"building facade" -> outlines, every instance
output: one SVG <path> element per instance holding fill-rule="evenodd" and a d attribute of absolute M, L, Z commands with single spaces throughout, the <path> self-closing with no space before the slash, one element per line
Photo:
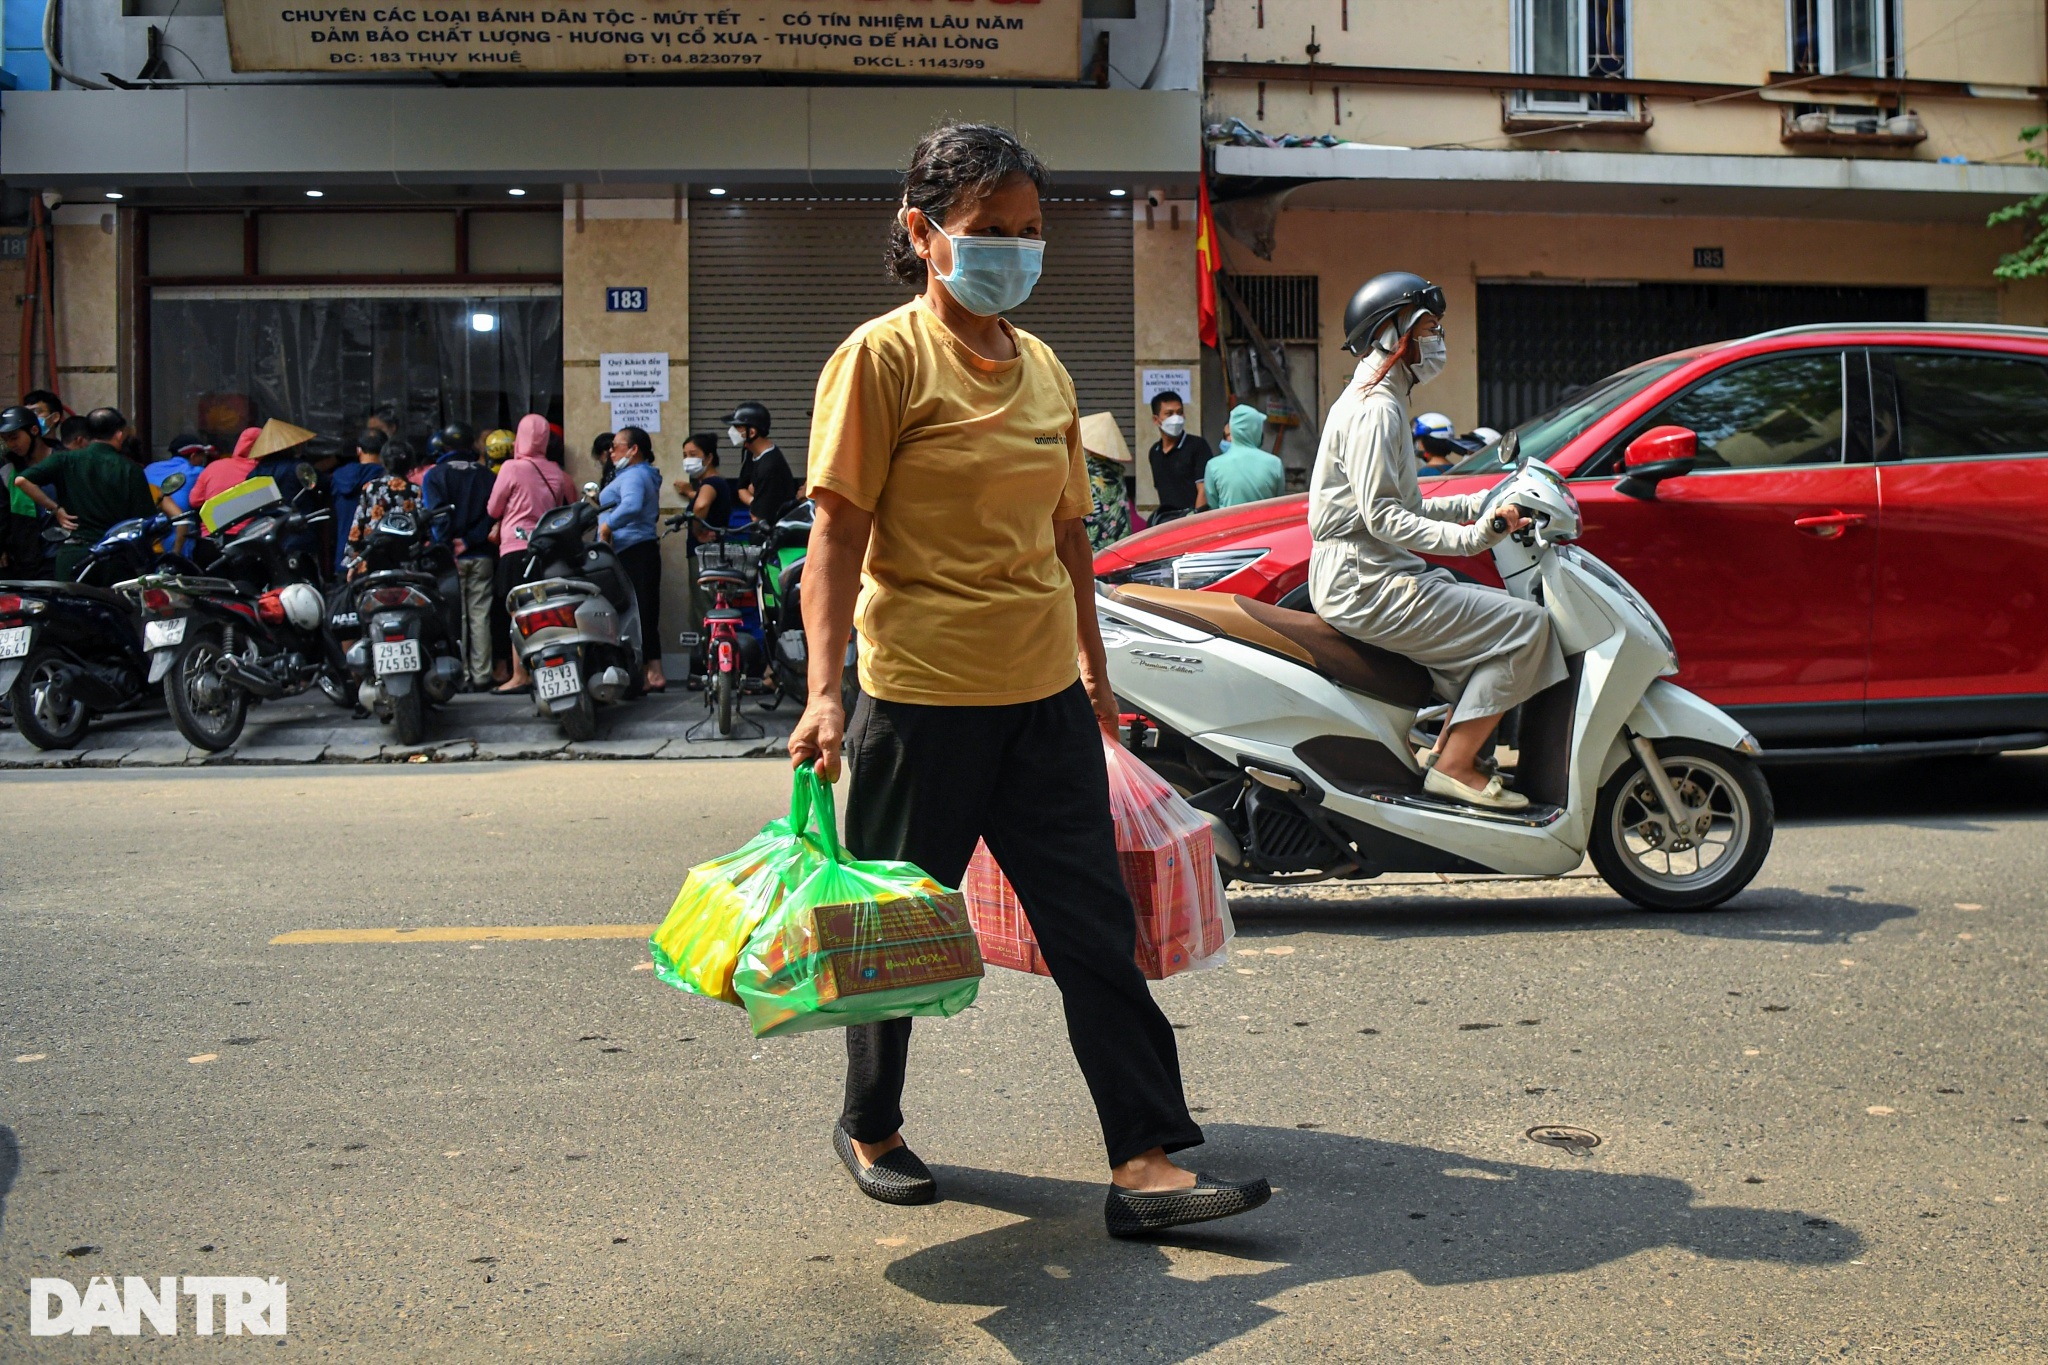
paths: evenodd
<path fill-rule="evenodd" d="M 1445 412 L 1460 428 L 1507 427 L 1548 407 L 1570 390 L 1647 356 L 1776 326 L 1826 320 L 2048 321 L 2048 291 L 1998 281 L 1992 268 L 2023 239 L 2017 228 L 1987 230 L 1986 213 L 2048 186 L 2023 155 L 2021 130 L 2042 121 L 2048 38 L 2042 5 L 2009 0 L 1962 6 L 1938 0 L 1534 0 L 1216 0 L 1209 17 L 1206 118 L 1224 266 L 1271 346 L 1265 353 L 1226 317 L 1229 387 L 1293 421 L 1287 387 L 1308 410 L 1326 410 L 1355 363 L 1340 351 L 1342 309 L 1355 286 L 1382 269 L 1413 269 L 1443 284 L 1450 304 L 1448 369 L 1415 402 Z M 1312 419 L 1282 447 L 1297 482 L 1312 458 Z M 1213 365 L 1211 411 L 1226 371 Z"/>
<path fill-rule="evenodd" d="M 572 476 L 594 478 L 591 440 L 632 416 L 660 427 L 654 445 L 666 476 L 687 433 L 719 432 L 739 401 L 767 403 L 776 439 L 802 474 L 816 373 L 851 328 L 907 299 L 881 266 L 908 153 L 921 134 L 951 118 L 997 122 L 1019 131 L 1053 169 L 1045 282 L 1016 320 L 1049 339 L 1070 367 L 1086 411 L 1113 410 L 1132 440 L 1150 441 L 1141 381 L 1150 370 L 1198 370 L 1192 204 L 1200 170 L 1201 9 L 1195 0 L 1030 0 L 1030 10 L 1008 0 L 827 0 L 782 7 L 753 0 L 702 12 L 629 4 L 582 29 L 635 58 L 661 25 L 680 43 L 718 13 L 773 27 L 792 16 L 859 37 L 911 41 L 926 20 L 995 66 L 1022 23 L 1038 46 L 998 79 L 920 79 L 798 67 L 752 73 L 574 69 L 507 75 L 480 65 L 491 54 L 561 61 L 564 11 L 448 10 L 466 27 L 407 32 L 406 61 L 452 54 L 460 70 L 363 70 L 353 59 L 378 55 L 347 10 L 323 10 L 325 29 L 250 0 L 181 0 L 177 5 L 51 0 L 62 5 L 55 89 L 0 93 L 0 178 L 51 205 L 57 386 L 74 410 L 112 401 L 157 445 L 193 429 L 221 436 L 276 415 L 337 439 L 387 405 L 418 438 L 454 419 L 488 431 L 536 410 L 563 426 Z M 616 407 L 603 390 L 605 355 L 653 355 L 666 381 Z M 682 538 L 666 541 L 665 639 L 686 630 Z M 864 24 L 887 11 L 897 26 L 880 35 Z"/>

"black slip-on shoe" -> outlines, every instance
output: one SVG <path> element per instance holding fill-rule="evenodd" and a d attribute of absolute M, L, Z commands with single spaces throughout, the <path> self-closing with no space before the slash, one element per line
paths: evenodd
<path fill-rule="evenodd" d="M 900 1146 L 883 1155 L 870 1166 L 863 1167 L 850 1136 L 836 1124 L 832 1130 L 835 1150 L 862 1193 L 880 1202 L 901 1205 L 929 1204 L 937 1199 L 936 1181 L 927 1167 L 907 1146 Z"/>
<path fill-rule="evenodd" d="M 1149 1192 L 1131 1191 L 1112 1185 L 1106 1197 L 1105 1214 L 1109 1234 L 1116 1237 L 1139 1237 L 1180 1226 L 1229 1217 L 1260 1207 L 1270 1199 L 1271 1187 L 1264 1177 L 1243 1181 L 1225 1180 L 1198 1174 L 1196 1185 L 1189 1189 Z"/>

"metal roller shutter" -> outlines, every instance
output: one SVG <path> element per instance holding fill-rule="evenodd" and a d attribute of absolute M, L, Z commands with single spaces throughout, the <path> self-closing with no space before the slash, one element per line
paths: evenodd
<path fill-rule="evenodd" d="M 896 199 L 799 201 L 740 199 L 691 207 L 690 429 L 724 432 L 726 417 L 738 401 L 761 400 L 773 414 L 775 438 L 799 473 L 805 468 L 812 402 L 818 373 L 837 345 L 859 324 L 903 304 L 910 294 L 885 276 L 882 258 Z M 1015 323 L 1051 344 L 1072 375 L 1083 411 L 1113 410 L 1130 440 L 1134 357 L 1131 210 L 1118 205 L 1049 202 L 1046 206 L 1047 267 L 1031 301 L 1011 315 Z"/>

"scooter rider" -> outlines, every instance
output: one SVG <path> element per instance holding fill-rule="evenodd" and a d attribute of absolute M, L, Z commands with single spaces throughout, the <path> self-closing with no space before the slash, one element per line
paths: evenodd
<path fill-rule="evenodd" d="M 1439 374 L 1447 357 L 1440 323 L 1446 307 L 1442 289 L 1412 272 L 1387 272 L 1368 281 L 1352 296 L 1345 313 L 1345 349 L 1363 356 L 1353 378 L 1329 414 L 1311 479 L 1309 521 L 1313 541 L 1309 583 L 1314 610 L 1331 625 L 1354 638 L 1408 657 L 1430 670 L 1438 694 L 1455 702 L 1432 754 L 1425 755 L 1425 792 L 1483 807 L 1518 810 L 1529 802 L 1478 768 L 1478 757 L 1506 711 L 1568 675 L 1544 608 L 1495 589 L 1462 581 L 1447 570 L 1426 564 L 1420 553 L 1465 558 L 1487 550 L 1526 521 L 1513 506 L 1496 509 L 1502 528 L 1466 522 L 1478 513 L 1484 493 L 1426 499 L 1420 496 L 1408 408 L 1409 391 Z"/>

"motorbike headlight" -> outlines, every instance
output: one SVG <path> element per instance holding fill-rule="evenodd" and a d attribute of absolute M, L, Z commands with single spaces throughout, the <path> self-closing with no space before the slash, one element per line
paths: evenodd
<path fill-rule="evenodd" d="M 1118 584 L 1133 584 L 1191 590 L 1204 588 L 1226 579 L 1255 563 L 1270 552 L 1265 546 L 1241 549 L 1195 552 L 1169 558 L 1144 562 L 1103 576 L 1103 581 Z"/>

